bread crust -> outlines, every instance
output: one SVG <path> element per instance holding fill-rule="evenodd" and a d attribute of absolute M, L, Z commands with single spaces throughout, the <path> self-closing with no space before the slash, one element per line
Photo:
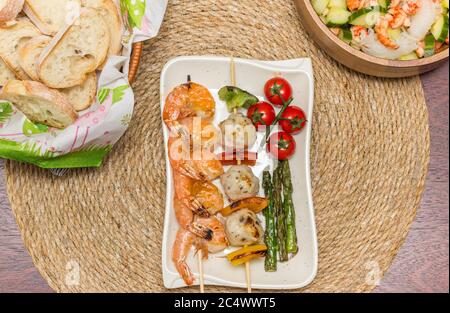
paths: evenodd
<path fill-rule="evenodd" d="M 26 81 L 10 80 L 3 88 L 0 97 L 11 102 L 31 120 L 40 123 L 53 127 L 62 129 L 67 127 L 74 123 L 79 117 L 68 101 L 65 96 L 58 91 L 47 87 L 41 83 L 32 81 Z M 30 109 L 31 105 L 34 108 Z"/>
<path fill-rule="evenodd" d="M 26 18 L 21 18 L 17 20 L 17 23 L 9 27 L 0 28 L 0 42 L 2 43 L 0 46 L 0 56 L 17 77 L 24 80 L 28 80 L 30 78 L 27 74 L 20 66 L 18 61 L 18 57 L 16 47 L 20 44 L 18 43 L 23 43 L 31 38 L 41 35 L 38 29 Z"/>
<path fill-rule="evenodd" d="M 3 86 L 8 80 L 15 79 L 14 71 L 13 73 L 6 64 L 0 56 L 0 86 Z"/>
<path fill-rule="evenodd" d="M 98 10 L 104 19 L 108 26 L 110 31 L 110 46 L 108 52 L 108 56 L 116 55 L 120 55 L 123 47 L 122 42 L 122 21 L 117 4 L 112 0 L 82 0 L 82 6 L 89 7 Z"/>
<path fill-rule="evenodd" d="M 40 55 L 44 49 L 51 41 L 51 37 L 43 35 L 31 39 L 27 42 L 18 48 L 18 60 L 21 67 L 29 76 L 32 80 L 39 81 L 39 78 L 37 70 L 37 61 Z"/>
<path fill-rule="evenodd" d="M 24 4 L 24 0 L 6 0 L 6 4 L 2 7 L 0 7 L 0 25 L 8 22 L 14 20 L 22 9 Z"/>
<path fill-rule="evenodd" d="M 64 28 L 65 21 L 62 21 L 56 17 L 48 16 L 53 20 L 46 22 L 45 14 L 43 17 L 44 12 L 41 11 L 33 5 L 32 0 L 25 0 L 25 3 L 23 7 L 24 12 L 40 30 L 44 35 L 54 36 L 63 26 Z M 62 0 L 58 0 L 58 5 L 63 5 L 58 9 L 63 10 L 67 10 L 66 6 L 67 6 L 69 2 L 67 1 L 62 2 Z M 70 0 L 70 3 L 73 3 L 78 6 L 77 11 L 81 8 L 81 0 Z M 49 1 L 47 0 L 37 0 L 40 1 Z"/>
<path fill-rule="evenodd" d="M 89 74 L 87 78 L 82 85 L 77 86 L 70 88 L 62 89 L 60 90 L 67 98 L 69 102 L 75 110 L 79 112 L 88 109 L 95 101 L 97 93 L 97 74 L 94 72 Z M 78 93 L 83 93 L 81 95 Z"/>
<path fill-rule="evenodd" d="M 107 25 L 106 24 L 101 16 L 95 9 L 87 8 L 82 8 L 80 14 L 80 18 L 74 20 L 72 24 L 61 30 L 52 40 L 48 46 L 41 55 L 38 66 L 38 74 L 41 81 L 48 86 L 55 89 L 68 88 L 80 85 L 87 79 L 89 73 L 93 72 L 105 61 L 109 46 L 110 37 Z M 51 78 L 43 72 L 47 70 L 51 67 L 51 58 L 54 54 L 55 58 L 63 57 L 55 54 L 62 45 L 70 46 L 73 50 L 74 43 L 68 40 L 69 35 L 78 30 L 76 26 L 80 23 L 79 19 L 90 19 L 95 19 L 95 27 L 100 27 L 102 35 L 96 40 L 95 55 L 91 54 L 85 54 L 79 55 L 79 59 L 83 60 L 85 67 L 84 69 L 76 68 L 71 73 L 71 77 L 61 75 L 58 79 Z M 84 47 L 80 47 L 80 51 L 84 51 Z M 70 66 L 75 66 L 71 63 Z"/>

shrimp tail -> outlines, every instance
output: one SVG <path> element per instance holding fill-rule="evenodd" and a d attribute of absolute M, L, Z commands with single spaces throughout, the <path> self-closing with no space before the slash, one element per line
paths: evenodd
<path fill-rule="evenodd" d="M 172 258 L 176 268 L 180 275 L 188 286 L 192 285 L 195 282 L 194 277 L 186 261 L 189 254 L 190 250 L 193 245 L 195 241 L 194 236 L 190 233 L 182 229 L 180 229 L 177 234 L 173 247 L 173 253 Z"/>
<path fill-rule="evenodd" d="M 187 286 L 192 286 L 195 280 L 191 271 L 189 267 L 185 261 L 181 262 L 175 263 L 177 270 L 183 279 Z"/>

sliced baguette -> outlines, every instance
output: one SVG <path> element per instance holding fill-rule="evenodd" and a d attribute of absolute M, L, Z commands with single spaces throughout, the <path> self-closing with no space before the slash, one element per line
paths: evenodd
<path fill-rule="evenodd" d="M 63 129 L 74 123 L 79 118 L 77 114 L 70 104 L 65 96 L 56 90 L 50 89 L 38 82 L 27 81 L 9 80 L 0 93 L 0 98 L 10 101 L 14 105 L 32 121 L 53 127 Z"/>
<path fill-rule="evenodd" d="M 20 66 L 18 59 L 17 48 L 33 37 L 38 36 L 41 34 L 37 28 L 26 18 L 18 19 L 17 23 L 10 27 L 0 28 L 0 56 L 7 65 L 15 74 L 19 78 L 25 80 L 29 79 L 29 77 L 26 73 Z"/>
<path fill-rule="evenodd" d="M 15 19 L 19 13 L 20 11 L 21 13 L 24 4 L 24 0 L 0 0 L 0 25 L 11 21 Z"/>
<path fill-rule="evenodd" d="M 87 109 L 93 102 L 96 96 L 97 84 L 97 74 L 93 71 L 84 82 L 80 85 L 60 90 L 67 98 L 76 111 L 81 111 Z M 19 49 L 19 62 L 22 67 L 34 81 L 38 81 L 39 77 L 37 71 L 37 61 L 42 52 L 51 40 L 51 37 L 43 35 L 44 36 L 35 37 L 30 40 Z"/>
<path fill-rule="evenodd" d="M 18 53 L 18 60 L 21 67 L 29 76 L 32 80 L 39 81 L 39 77 L 37 71 L 37 64 L 40 56 L 44 49 L 44 48 L 48 46 L 52 38 L 48 36 L 43 35 L 41 36 L 35 37 L 29 40 L 18 48 L 17 55 Z"/>
<path fill-rule="evenodd" d="M 60 90 L 67 98 L 69 102 L 76 111 L 82 111 L 87 109 L 94 103 L 97 91 L 97 75 L 94 71 L 93 73 L 89 74 L 87 79 L 81 85 L 65 89 Z"/>
<path fill-rule="evenodd" d="M 7 66 L 1 58 L 0 59 L 0 86 L 1 86 L 5 85 L 8 80 L 15 79 L 15 75 L 14 74 Z"/>
<path fill-rule="evenodd" d="M 122 50 L 122 20 L 119 14 L 118 6 L 116 4 L 113 0 L 82 0 L 82 6 L 93 8 L 97 10 L 105 20 L 109 28 L 110 34 L 110 44 L 108 52 L 108 56 L 120 55 Z M 100 66 L 103 67 L 104 63 Z"/>
<path fill-rule="evenodd" d="M 76 16 L 78 16 L 81 5 L 81 0 L 25 0 L 24 11 L 25 13 L 40 30 L 44 34 L 53 36 Z"/>
<path fill-rule="evenodd" d="M 80 85 L 86 80 L 89 73 L 93 72 L 104 62 L 109 48 L 110 36 L 108 28 L 103 18 L 95 9 L 87 8 L 82 8 L 80 12 L 80 16 L 74 20 L 73 24 L 62 30 L 56 35 L 41 55 L 38 67 L 38 73 L 41 82 L 52 88 L 68 88 Z"/>

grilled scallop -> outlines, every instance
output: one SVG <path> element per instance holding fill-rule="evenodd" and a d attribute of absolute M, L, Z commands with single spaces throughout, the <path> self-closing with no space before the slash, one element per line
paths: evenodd
<path fill-rule="evenodd" d="M 259 191 L 259 180 L 253 173 L 251 168 L 247 166 L 243 165 L 237 166 L 232 166 L 226 173 L 221 176 L 221 182 L 225 192 L 228 197 L 232 201 L 236 201 L 251 197 L 257 195 Z"/>
<path fill-rule="evenodd" d="M 226 231 L 229 241 L 232 246 L 239 246 L 252 245 L 258 243 L 262 239 L 264 232 L 260 222 L 256 214 L 252 211 L 247 209 L 243 209 L 234 213 L 227 219 L 226 226 Z"/>
<path fill-rule="evenodd" d="M 222 142 L 223 146 L 227 149 L 239 150 L 243 150 L 253 146 L 257 139 L 257 133 L 256 129 L 251 120 L 240 113 L 233 113 L 224 121 L 220 124 L 220 128 L 222 135 Z"/>

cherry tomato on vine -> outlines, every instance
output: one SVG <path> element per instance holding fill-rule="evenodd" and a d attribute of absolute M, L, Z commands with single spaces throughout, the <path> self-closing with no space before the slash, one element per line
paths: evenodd
<path fill-rule="evenodd" d="M 264 89 L 265 95 L 268 101 L 275 105 L 279 106 L 283 106 L 283 99 L 286 103 L 292 96 L 292 87 L 288 81 L 280 77 L 275 77 L 277 78 L 270 79 L 265 85 Z"/>
<path fill-rule="evenodd" d="M 272 105 L 266 102 L 262 101 L 255 104 L 248 109 L 247 116 L 253 123 L 258 130 L 260 126 L 270 126 L 275 121 L 276 115 L 275 111 Z"/>
<path fill-rule="evenodd" d="M 296 106 L 288 106 L 281 116 L 280 125 L 284 131 L 294 135 L 300 133 L 305 126 L 307 122 L 306 115 L 304 111 L 300 108 Z"/>
<path fill-rule="evenodd" d="M 296 143 L 292 135 L 288 133 L 284 132 L 273 133 L 269 138 L 269 141 L 267 147 L 268 152 L 275 158 L 279 160 L 286 160 L 290 158 L 294 155 L 296 148 Z"/>

